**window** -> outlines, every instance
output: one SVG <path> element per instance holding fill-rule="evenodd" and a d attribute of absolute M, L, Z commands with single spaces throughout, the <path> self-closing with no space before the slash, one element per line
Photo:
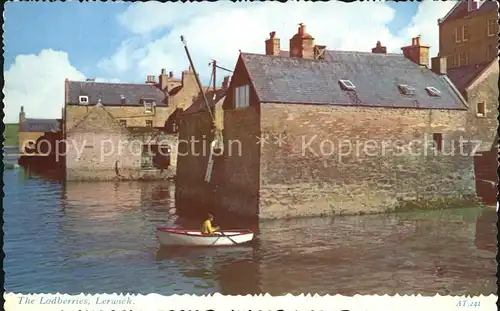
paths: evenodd
<path fill-rule="evenodd" d="M 496 19 L 492 18 L 488 20 L 487 29 L 487 34 L 488 36 L 492 36 L 497 35 L 497 32 L 496 27 L 497 23 Z"/>
<path fill-rule="evenodd" d="M 153 127 L 153 123 L 152 120 L 146 120 L 146 127 L 152 128 Z"/>
<path fill-rule="evenodd" d="M 143 99 L 143 104 L 145 109 L 145 113 L 149 114 L 153 113 L 154 105 L 155 107 L 155 102 L 153 100 L 149 99 Z"/>
<path fill-rule="evenodd" d="M 433 87 L 427 87 L 425 88 L 427 92 L 430 95 L 428 96 L 439 97 L 440 95 L 440 91 Z"/>
<path fill-rule="evenodd" d="M 244 108 L 249 107 L 249 85 L 243 85 L 245 86 L 240 86 L 235 88 L 235 108 Z"/>
<path fill-rule="evenodd" d="M 468 41 L 469 37 L 469 30 L 468 25 L 464 25 L 463 27 L 462 25 L 462 41 Z"/>
<path fill-rule="evenodd" d="M 442 134 L 440 133 L 434 133 L 433 136 L 434 145 L 437 150 L 440 151 L 442 150 L 442 139 L 443 141 Z"/>
<path fill-rule="evenodd" d="M 88 104 L 88 96 L 85 96 L 81 95 L 83 96 L 79 96 L 79 103 L 82 104 Z"/>
<path fill-rule="evenodd" d="M 456 27 L 455 30 L 455 42 L 461 42 L 461 33 L 458 27 Z"/>
<path fill-rule="evenodd" d="M 154 153 L 152 149 L 153 149 L 151 145 L 147 145 L 145 143 L 142 147 L 141 162 L 141 168 L 144 169 L 149 169 L 153 168 L 153 159 Z"/>
<path fill-rule="evenodd" d="M 119 120 L 120 124 L 125 127 L 127 126 L 127 124 L 126 120 Z"/>
<path fill-rule="evenodd" d="M 468 52 L 464 52 L 459 54 L 459 66 L 463 66 L 468 65 Z"/>
<path fill-rule="evenodd" d="M 485 104 L 484 102 L 480 102 L 478 103 L 477 104 L 477 116 L 480 117 L 485 117 L 486 113 L 485 108 Z"/>
<path fill-rule="evenodd" d="M 339 83 L 342 89 L 347 90 L 354 90 L 356 88 L 354 84 L 349 80 L 341 80 L 343 79 L 339 80 Z"/>
<path fill-rule="evenodd" d="M 399 91 L 404 95 L 414 95 L 415 93 L 415 88 L 409 86 L 404 84 L 399 84 L 398 87 Z"/>

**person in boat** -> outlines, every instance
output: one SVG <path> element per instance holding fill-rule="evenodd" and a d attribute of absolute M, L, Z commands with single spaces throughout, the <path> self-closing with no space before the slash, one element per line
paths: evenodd
<path fill-rule="evenodd" d="M 217 227 L 212 227 L 212 221 L 214 220 L 214 216 L 212 214 L 208 214 L 208 216 L 206 220 L 203 223 L 201 231 L 202 234 L 212 234 L 220 229 L 217 225 Z"/>

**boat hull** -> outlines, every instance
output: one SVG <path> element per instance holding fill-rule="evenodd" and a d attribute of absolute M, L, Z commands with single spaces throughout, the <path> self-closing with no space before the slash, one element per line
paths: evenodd
<path fill-rule="evenodd" d="M 203 235 L 200 231 L 168 228 L 164 227 L 158 227 L 156 235 L 159 242 L 162 246 L 202 246 L 206 247 L 213 246 L 230 246 L 241 245 L 252 241 L 254 237 L 254 233 L 249 230 L 229 230 L 215 233 L 211 235 Z"/>

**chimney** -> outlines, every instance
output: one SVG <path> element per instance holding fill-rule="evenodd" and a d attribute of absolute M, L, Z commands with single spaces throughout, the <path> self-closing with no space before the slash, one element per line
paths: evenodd
<path fill-rule="evenodd" d="M 468 0 L 468 9 L 469 13 L 471 11 L 477 10 L 479 8 L 478 3 L 478 1 L 476 0 Z"/>
<path fill-rule="evenodd" d="M 148 84 L 152 84 L 156 83 L 155 78 L 155 76 L 153 75 L 148 75 L 147 78 L 146 83 Z"/>
<path fill-rule="evenodd" d="M 438 56 L 431 58 L 431 70 L 437 74 L 442 75 L 446 75 L 447 73 L 447 61 L 446 57 L 443 57 Z"/>
<path fill-rule="evenodd" d="M 429 49 L 430 47 L 425 45 L 421 45 L 420 39 L 421 39 L 420 34 L 419 36 L 412 38 L 412 45 L 403 47 L 401 48 L 405 57 L 418 64 L 424 66 L 429 67 Z"/>
<path fill-rule="evenodd" d="M 290 57 L 299 57 L 309 59 L 314 59 L 314 38 L 306 32 L 306 28 L 305 24 L 301 23 L 299 25 L 298 32 L 290 40 Z"/>
<path fill-rule="evenodd" d="M 161 73 L 159 76 L 159 88 L 163 91 L 165 91 L 167 89 L 169 76 L 167 74 L 166 69 L 161 69 Z"/>
<path fill-rule="evenodd" d="M 230 84 L 231 78 L 230 76 L 225 76 L 222 83 L 222 89 L 226 90 L 228 89 Z"/>
<path fill-rule="evenodd" d="M 19 123 L 23 123 L 25 120 L 25 115 L 24 108 L 22 105 L 21 108 L 19 115 Z"/>
<path fill-rule="evenodd" d="M 380 41 L 377 41 L 376 46 L 375 48 L 372 48 L 372 53 L 386 54 L 387 52 L 387 50 L 385 46 L 382 46 Z"/>
<path fill-rule="evenodd" d="M 174 75 L 172 71 L 170 71 L 169 74 L 169 79 L 173 79 L 174 77 Z"/>
<path fill-rule="evenodd" d="M 265 45 L 266 55 L 279 56 L 280 54 L 280 39 L 276 37 L 276 33 L 277 32 L 273 31 L 270 33 L 270 37 L 269 39 L 265 41 Z"/>

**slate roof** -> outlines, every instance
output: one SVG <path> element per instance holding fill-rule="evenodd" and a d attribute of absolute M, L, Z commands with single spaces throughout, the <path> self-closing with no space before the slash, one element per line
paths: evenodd
<path fill-rule="evenodd" d="M 480 64 L 475 64 L 454 68 L 448 69 L 447 74 L 451 81 L 453 82 L 460 92 L 464 92 L 466 87 L 476 79 L 492 62 L 485 62 Z"/>
<path fill-rule="evenodd" d="M 441 23 L 472 16 L 494 11 L 498 10 L 497 1 L 487 0 L 476 10 L 468 12 L 468 6 L 467 1 L 462 1 L 452 8 L 448 13 L 441 21 Z"/>
<path fill-rule="evenodd" d="M 69 104 L 79 104 L 79 96 L 83 95 L 89 97 L 89 105 L 96 105 L 100 97 L 102 105 L 107 106 L 122 105 L 121 96 L 125 96 L 125 105 L 132 106 L 142 105 L 141 100 L 143 98 L 155 99 L 157 106 L 167 106 L 165 94 L 154 85 L 150 84 L 108 83 L 85 81 L 68 81 L 67 100 Z"/>
<path fill-rule="evenodd" d="M 332 51 L 325 51 L 325 60 L 315 60 L 245 53 L 241 53 L 241 57 L 247 68 L 261 102 L 301 103 L 308 104 L 354 105 L 364 106 L 449 109 L 466 109 L 466 105 L 444 76 L 436 75 L 429 69 L 414 63 L 400 54 L 379 54 L 360 52 Z M 398 88 L 398 84 L 406 84 L 416 89 L 414 96 L 402 95 Z M 356 91 L 344 91 L 339 84 L 339 79 L 348 79 L 356 86 Z M 437 88 L 441 93 L 440 97 L 430 97 L 425 89 L 428 86 Z"/>
<path fill-rule="evenodd" d="M 56 119 L 42 119 L 30 118 L 26 118 L 24 122 L 21 123 L 21 127 L 20 132 L 56 132 L 61 130 L 61 125 L 60 120 Z"/>

